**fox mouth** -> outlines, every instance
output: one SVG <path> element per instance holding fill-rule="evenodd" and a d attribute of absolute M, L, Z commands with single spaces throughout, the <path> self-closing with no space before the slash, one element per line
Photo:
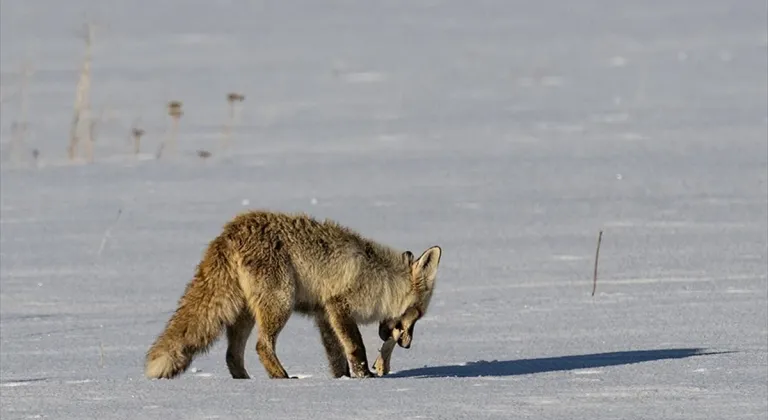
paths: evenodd
<path fill-rule="evenodd" d="M 395 323 L 395 321 L 389 321 L 385 322 L 382 322 L 379 327 L 379 336 L 384 341 L 393 340 L 402 348 L 409 349 L 411 345 L 412 336 L 409 332 L 402 328 L 402 326 L 400 322 Z"/>
<path fill-rule="evenodd" d="M 409 349 L 411 345 L 410 337 L 406 336 L 403 331 L 395 328 L 392 332 L 392 336 L 400 347 L 405 349 Z"/>

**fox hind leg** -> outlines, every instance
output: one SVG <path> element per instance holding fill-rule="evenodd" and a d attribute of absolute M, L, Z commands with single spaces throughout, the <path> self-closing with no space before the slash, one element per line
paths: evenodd
<path fill-rule="evenodd" d="M 265 261 L 250 254 L 249 259 L 244 259 L 240 268 L 241 273 L 240 284 L 246 299 L 246 305 L 255 320 L 257 330 L 256 351 L 260 361 L 270 378 L 290 378 L 276 355 L 276 347 L 277 337 L 288 321 L 293 311 L 295 294 L 294 283 L 295 272 L 287 259 L 279 256 L 274 260 Z"/>
<path fill-rule="evenodd" d="M 315 316 L 315 322 L 320 331 L 322 341 L 330 367 L 331 372 L 334 378 L 339 378 L 345 376 L 349 377 L 350 373 L 349 364 L 344 349 L 335 332 L 329 322 L 327 316 L 324 312 L 318 312 Z"/>
<path fill-rule="evenodd" d="M 226 363 L 230 373 L 234 379 L 250 379 L 244 363 L 244 354 L 248 339 L 251 335 L 255 320 L 249 309 L 243 308 L 233 325 L 227 327 L 226 331 L 228 342 L 228 347 L 226 353 Z"/>
<path fill-rule="evenodd" d="M 288 375 L 275 353 L 277 337 L 286 324 L 292 313 L 292 303 L 288 299 L 272 298 L 270 299 L 262 299 L 259 305 L 254 309 L 258 333 L 257 331 L 257 337 L 256 350 L 260 360 L 270 378 L 288 378 Z"/>

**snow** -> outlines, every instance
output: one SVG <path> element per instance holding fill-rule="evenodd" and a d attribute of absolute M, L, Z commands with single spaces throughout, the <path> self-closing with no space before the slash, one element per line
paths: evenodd
<path fill-rule="evenodd" d="M 0 64 L 2 92 L 0 199 L 0 414 L 3 419 L 234 419 L 525 418 L 548 419 L 764 419 L 768 413 L 768 122 L 765 3 L 705 0 L 548 2 L 427 0 L 385 2 L 165 1 L 139 7 L 135 1 L 4 1 L 0 11 Z M 317 331 L 309 320 L 295 315 L 279 337 L 277 354 L 295 380 L 268 380 L 250 341 L 245 358 L 252 380 L 232 381 L 224 363 L 224 340 L 193 362 L 193 370 L 172 382 L 143 379 L 143 355 L 168 319 L 206 244 L 233 215 L 247 208 L 302 211 L 337 220 L 383 242 L 418 252 L 438 243 L 443 250 L 437 288 L 427 316 L 417 324 L 411 349 L 395 348 L 390 377 L 331 380 Z M 93 60 L 92 102 L 98 121 L 94 164 L 67 162 L 66 148 L 83 42 L 76 35 L 87 17 L 98 22 Z M 21 119 L 19 87 L 26 64 L 33 69 L 28 84 L 28 119 L 22 160 L 10 154 L 11 124 Z M 177 155 L 153 159 L 169 124 L 165 111 L 168 100 L 183 100 Z M 225 98 L 232 90 L 246 95 L 228 150 L 219 148 L 229 110 Z M 374 325 L 362 329 L 371 364 L 381 343 Z M 140 156 L 133 156 L 130 129 L 136 119 L 146 131 Z M 603 229 L 597 292 L 591 296 L 595 244 Z M 201 160 L 196 151 L 209 150 L 213 156 Z"/>

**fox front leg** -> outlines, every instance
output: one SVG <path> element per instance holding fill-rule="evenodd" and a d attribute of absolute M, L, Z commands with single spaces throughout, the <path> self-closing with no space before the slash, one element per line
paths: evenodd
<path fill-rule="evenodd" d="M 390 365 L 391 357 L 400 334 L 400 330 L 396 329 L 392 331 L 392 335 L 384 342 L 380 350 L 380 353 L 373 366 L 378 376 L 382 376 L 387 375 L 390 371 Z"/>
<path fill-rule="evenodd" d="M 344 309 L 344 305 L 330 305 L 326 308 L 329 321 L 343 348 L 350 366 L 350 370 L 353 376 L 359 378 L 376 377 L 369 369 L 365 347 L 361 334 L 354 320 Z"/>

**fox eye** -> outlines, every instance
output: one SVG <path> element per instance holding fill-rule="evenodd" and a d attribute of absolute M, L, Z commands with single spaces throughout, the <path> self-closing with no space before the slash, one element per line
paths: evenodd
<path fill-rule="evenodd" d="M 401 331 L 403 330 L 402 321 L 398 321 L 395 327 L 395 329 L 401 330 Z"/>

